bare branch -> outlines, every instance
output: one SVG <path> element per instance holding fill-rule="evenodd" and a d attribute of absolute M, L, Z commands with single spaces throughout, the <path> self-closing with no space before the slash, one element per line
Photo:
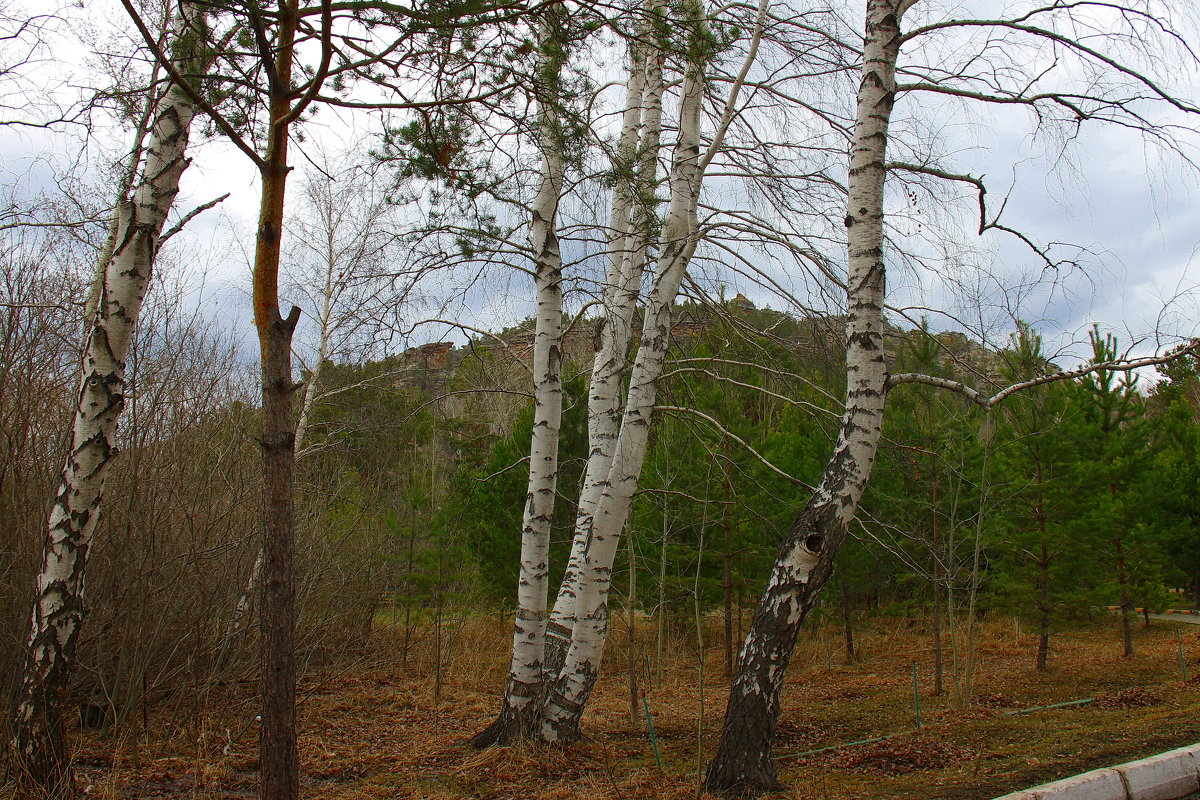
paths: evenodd
<path fill-rule="evenodd" d="M 1184 357 L 1200 353 L 1200 340 L 1190 346 L 1166 355 L 1145 357 L 1137 359 L 1121 359 L 1083 366 L 1073 370 L 1047 374 L 1012 384 L 989 396 L 960 381 L 917 373 L 902 373 L 890 376 L 887 383 L 888 390 L 896 386 L 906 384 L 922 384 L 957 392 L 985 410 L 997 405 L 1012 394 L 1034 387 L 1064 380 L 1074 379 L 1102 371 L 1127 372 L 1146 367 L 1170 363 Z"/>
<path fill-rule="evenodd" d="M 175 225 L 163 234 L 159 239 L 160 246 L 182 230 L 189 222 L 200 214 L 214 207 L 228 198 L 231 194 L 227 193 L 221 196 L 199 206 L 193 209 L 188 213 Z"/>
<path fill-rule="evenodd" d="M 709 415 L 695 409 L 677 406 L 655 405 L 653 410 L 683 415 L 689 415 L 700 418 L 712 427 L 724 437 L 730 438 L 776 474 L 811 491 L 812 486 L 782 470 L 759 453 L 755 448 L 727 429 L 718 421 Z"/>
<path fill-rule="evenodd" d="M 779 400 L 790 405 L 801 407 L 827 414 L 836 418 L 840 417 L 840 413 L 817 405 L 808 401 L 799 400 L 772 391 L 763 386 L 759 386 L 735 380 L 708 370 L 692 367 L 682 367 L 663 374 L 660 379 L 665 379 L 681 373 L 698 373 L 704 375 L 713 380 L 752 390 Z"/>
<path fill-rule="evenodd" d="M 516 468 L 523 464 L 530 462 L 530 456 L 524 456 L 513 463 L 487 476 L 480 478 L 474 478 L 475 481 L 480 482 L 485 482 L 490 480 Z"/>
<path fill-rule="evenodd" d="M 1046 249 L 1036 244 L 1028 235 L 998 222 L 1004 208 L 1003 204 L 993 220 L 987 220 L 986 194 L 987 189 L 982 179 L 968 174 L 958 174 L 927 165 L 919 165 L 902 162 L 888 162 L 885 167 L 890 171 L 904 171 L 927 175 L 950 181 L 967 183 L 976 188 L 978 196 L 979 220 L 978 234 L 981 235 L 990 230 L 1004 231 L 1018 239 L 1045 262 L 1046 266 L 1053 269 L 1072 263 L 1064 260 L 1055 260 L 1048 253 Z"/>
<path fill-rule="evenodd" d="M 769 1 L 760 0 L 758 11 L 747 54 L 730 90 L 723 110 L 721 119 L 713 135 L 710 146 L 700 162 L 697 172 L 701 177 L 721 147 L 725 136 L 736 113 L 735 108 L 740 93 L 744 85 L 747 75 L 757 56 L 763 32 Z"/>

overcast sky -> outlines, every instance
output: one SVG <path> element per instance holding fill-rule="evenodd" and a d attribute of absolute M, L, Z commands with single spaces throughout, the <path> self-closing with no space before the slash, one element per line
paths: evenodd
<path fill-rule="evenodd" d="M 1199 333 L 1197 244 L 1200 240 L 1199 178 L 1181 159 L 1164 158 L 1130 132 L 1086 127 L 1060 158 L 1058 148 L 1032 136 L 1028 112 L 983 110 L 966 121 L 916 95 L 902 98 L 897 107 L 898 129 L 908 120 L 938 128 L 956 169 L 987 177 L 991 204 L 1008 195 L 1004 221 L 1040 242 L 1067 242 L 1083 246 L 1077 266 L 1049 272 L 1030 249 L 1000 231 L 961 241 L 972 268 L 955 275 L 897 270 L 890 276 L 891 302 L 898 306 L 947 309 L 954 318 L 931 318 L 934 328 L 965 326 L 985 330 L 1001 345 L 1014 315 L 1037 324 L 1066 364 L 1085 356 L 1086 329 L 1094 322 L 1121 335 L 1123 343 L 1142 339 L 1141 353 Z M 207 271 L 203 300 L 212 315 L 244 330 L 249 329 L 247 241 L 254 229 L 258 198 L 257 176 L 247 159 L 229 145 L 210 140 L 193 151 L 194 162 L 184 178 L 179 207 L 188 208 L 229 191 L 230 197 L 218 209 L 202 215 L 174 245 L 188 269 Z M 55 168 L 64 168 L 79 153 L 78 130 L 69 126 L 57 129 L 0 128 L 0 149 L 10 184 L 19 177 L 23 194 L 52 188 Z M 455 310 L 471 326 L 496 328 L 512 324 L 532 313 L 532 287 L 511 274 L 468 296 Z M 309 166 L 299 152 L 319 140 L 327 147 L 367 147 L 371 123 L 351 122 L 325 111 L 306 132 L 308 142 L 294 147 L 292 191 Z M 84 49 L 67 51 L 60 44 L 50 62 L 25 78 L 35 83 L 40 73 L 61 97 L 75 91 L 70 73 L 91 68 Z M 71 13 L 99 28 L 121 18 L 118 5 L 97 0 Z M 1198 125 L 1180 114 L 1163 117 L 1192 127 L 1180 136 L 1187 153 L 1196 155 Z M 783 307 L 766 293 L 732 277 L 727 282 L 761 304 Z M 970 202 L 954 206 L 960 230 L 969 231 L 975 226 Z M 1189 91 L 1200 86 L 1193 71 L 1175 71 L 1176 83 Z M 417 338 L 449 338 L 444 327 L 417 334 Z M 945 10 L 930 6 L 921 22 Z M 925 206 L 930 219 L 943 209 Z M 1052 252 L 1065 257 L 1071 250 L 1060 246 Z M 106 154 L 95 148 L 87 154 L 97 159 Z M 3 58 L 14 57 L 10 44 Z"/>

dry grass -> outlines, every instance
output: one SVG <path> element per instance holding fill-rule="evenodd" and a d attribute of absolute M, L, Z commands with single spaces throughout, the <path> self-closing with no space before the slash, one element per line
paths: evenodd
<path fill-rule="evenodd" d="M 833 800 L 988 798 L 1024 786 L 1200 741 L 1200 680 L 1181 681 L 1174 624 L 1160 623 L 1137 634 L 1137 656 L 1122 660 L 1115 624 L 1095 625 L 1056 638 L 1051 670 L 1040 674 L 1032 669 L 1035 640 L 1016 636 L 1011 621 L 982 626 L 977 674 L 977 705 L 952 709 L 947 696 L 933 697 L 927 636 L 907 623 L 878 619 L 859 632 L 861 659 L 847 666 L 836 651 L 828 668 L 824 638 L 803 636 L 790 672 L 776 751 L 787 797 Z M 526 746 L 475 752 L 463 742 L 491 719 L 505 668 L 507 630 L 494 620 L 475 620 L 446 632 L 453 640 L 442 648 L 443 681 L 435 703 L 434 649 L 426 636 L 404 664 L 385 656 L 366 666 L 310 678 L 301 686 L 302 795 L 311 800 L 386 798 L 462 799 L 697 798 L 697 771 L 715 748 L 726 692 L 719 647 L 708 650 L 702 694 L 695 644 L 682 637 L 671 643 L 663 684 L 648 692 L 665 768 L 657 769 L 644 719 L 630 720 L 622 622 L 617 623 L 606 669 L 585 722 L 591 740 L 565 749 Z M 189 725 L 165 731 L 149 716 L 149 735 L 137 740 L 82 734 L 75 743 L 81 781 L 91 796 L 106 798 L 235 798 L 256 796 L 256 734 L 253 686 L 225 687 L 198 699 Z M 1014 715 L 1005 712 L 1085 697 L 1097 698 L 1094 704 Z M 920 670 L 923 728 L 913 729 L 912 663 Z M 1200 627 L 1185 627 L 1185 642 L 1192 653 L 1200 652 Z M 811 754 L 814 749 L 881 736 L 883 741 Z M 396 633 L 385 631 L 378 645 L 386 654 L 399 645 Z M 707 640 L 719 642 L 716 625 Z"/>

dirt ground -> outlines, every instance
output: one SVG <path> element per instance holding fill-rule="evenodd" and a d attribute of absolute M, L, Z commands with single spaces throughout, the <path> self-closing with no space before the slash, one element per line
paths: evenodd
<path fill-rule="evenodd" d="M 1038 674 L 1032 667 L 1036 641 L 1007 619 L 983 623 L 976 655 L 974 704 L 955 709 L 949 692 L 934 697 L 929 633 L 903 618 L 874 618 L 857 631 L 858 659 L 847 664 L 840 640 L 821 632 L 804 634 L 789 674 L 775 754 L 787 798 L 831 800 L 979 799 L 1200 741 L 1200 629 L 1160 621 L 1137 632 L 1135 657 L 1122 659 L 1116 621 L 1105 619 L 1055 637 L 1050 671 Z M 661 684 L 650 623 L 640 632 L 640 681 L 652 713 L 662 767 L 658 767 L 644 716 L 630 720 L 625 622 L 616 621 L 605 671 L 585 721 L 589 741 L 563 749 L 526 746 L 474 752 L 464 741 L 491 720 L 505 669 L 507 631 L 495 621 L 465 623 L 447 632 L 441 650 L 441 682 L 435 680 L 435 647 L 427 640 L 403 662 L 397 656 L 400 632 L 384 628 L 369 662 L 312 676 L 300 688 L 302 796 L 311 800 L 442 799 L 697 798 L 697 777 L 716 745 L 726 693 L 720 625 L 714 621 L 702 670 L 694 633 L 678 632 L 666 645 Z M 193 699 L 188 713 L 164 707 L 147 709 L 139 736 L 80 733 L 75 742 L 80 784 L 98 798 L 236 798 L 256 796 L 256 737 L 254 685 L 247 683 L 213 689 Z M 1176 629 L 1183 635 L 1191 680 L 1182 679 Z M 917 666 L 922 726 L 915 727 L 913 664 Z M 1093 702 L 1040 711 L 1033 707 L 1090 698 Z M 835 747 L 878 737 L 878 741 Z"/>

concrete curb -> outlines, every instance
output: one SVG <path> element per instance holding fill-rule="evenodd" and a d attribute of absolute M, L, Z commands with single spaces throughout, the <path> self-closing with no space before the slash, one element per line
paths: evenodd
<path fill-rule="evenodd" d="M 1150 612 L 1153 613 L 1187 615 L 1200 615 L 1200 610 L 1196 609 L 1165 609 L 1160 612 Z M 1144 613 L 1145 609 L 1141 607 L 1131 608 L 1132 613 Z M 1120 611 L 1120 606 L 1105 606 L 1106 609 L 1112 611 Z"/>
<path fill-rule="evenodd" d="M 1200 743 L 1114 767 L 1095 770 L 1006 795 L 995 800 L 1178 800 L 1200 791 Z"/>

